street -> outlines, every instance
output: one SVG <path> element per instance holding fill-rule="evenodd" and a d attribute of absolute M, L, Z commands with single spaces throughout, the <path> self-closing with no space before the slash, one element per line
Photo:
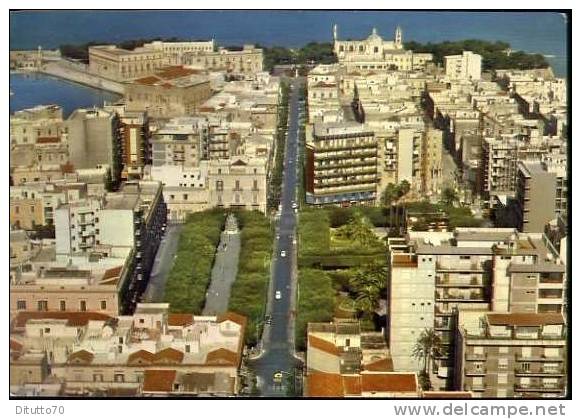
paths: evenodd
<path fill-rule="evenodd" d="M 221 239 L 218 247 L 214 264 L 212 271 L 210 284 L 208 288 L 203 315 L 214 315 L 226 312 L 228 308 L 231 287 L 236 278 L 237 273 L 240 247 L 240 235 L 235 218 L 231 213 L 227 219 L 225 228 L 221 235 Z"/>
<path fill-rule="evenodd" d="M 291 203 L 296 202 L 298 138 L 298 103 L 300 84 L 299 79 L 292 79 L 291 85 L 294 86 L 289 99 L 289 125 L 285 156 L 286 165 L 283 177 L 280 217 L 277 221 L 276 230 L 277 237 L 274 244 L 275 254 L 269 291 L 266 314 L 272 316 L 272 324 L 265 326 L 261 342 L 263 353 L 259 358 L 249 362 L 249 366 L 254 370 L 258 380 L 258 386 L 263 397 L 286 397 L 286 392 L 284 386 L 278 385 L 273 381 L 274 373 L 281 371 L 287 376 L 292 372 L 295 367 L 300 366 L 300 361 L 294 357 L 294 316 L 290 315 L 294 305 L 296 285 L 296 250 L 293 242 L 296 232 L 296 215 Z M 280 291 L 280 299 L 275 299 L 276 291 Z M 284 249 L 286 257 L 280 256 Z"/>
<path fill-rule="evenodd" d="M 166 232 L 158 249 L 147 288 L 143 296 L 144 302 L 163 302 L 163 298 L 166 281 L 173 264 L 174 257 L 176 253 L 182 228 L 182 224 L 168 224 L 166 228 Z"/>

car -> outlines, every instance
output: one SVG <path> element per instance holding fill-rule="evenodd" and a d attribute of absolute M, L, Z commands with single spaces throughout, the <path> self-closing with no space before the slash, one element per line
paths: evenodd
<path fill-rule="evenodd" d="M 292 208 L 295 209 L 297 209 L 298 208 L 298 204 L 295 202 L 292 203 Z"/>
<path fill-rule="evenodd" d="M 265 323 L 267 324 L 271 324 L 272 322 L 272 316 L 270 315 L 266 315 L 265 318 Z"/>
<path fill-rule="evenodd" d="M 282 257 L 286 257 L 286 252 L 287 251 L 283 250 L 280 252 L 280 256 Z"/>
<path fill-rule="evenodd" d="M 275 293 L 275 298 L 276 300 L 280 300 L 281 298 L 281 291 L 278 291 L 278 289 Z"/>

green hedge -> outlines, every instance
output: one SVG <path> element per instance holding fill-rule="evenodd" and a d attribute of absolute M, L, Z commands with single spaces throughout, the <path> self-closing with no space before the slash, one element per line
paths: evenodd
<path fill-rule="evenodd" d="M 241 232 L 241 248 L 240 252 L 237 277 L 232 287 L 229 303 L 229 310 L 246 316 L 248 320 L 246 335 L 246 343 L 252 346 L 256 345 L 257 331 L 261 324 L 264 314 L 268 285 L 270 278 L 270 269 L 272 253 L 273 237 L 269 219 L 259 212 L 239 211 L 236 215 Z"/>
<path fill-rule="evenodd" d="M 307 326 L 309 322 L 325 322 L 332 321 L 335 307 L 335 290 L 330 275 L 319 270 L 311 269 L 301 269 L 299 275 L 299 290 L 298 311 L 295 326 L 296 346 L 298 350 L 304 351 L 306 347 L 306 338 Z"/>
<path fill-rule="evenodd" d="M 164 300 L 170 304 L 171 312 L 190 313 L 200 314 L 203 309 L 205 302 L 205 296 L 211 277 L 211 272 L 215 256 L 216 249 L 219 243 L 221 231 L 224 229 L 225 213 L 216 209 L 189 215 L 181 233 L 175 260 L 169 275 L 168 281 L 165 289 Z"/>

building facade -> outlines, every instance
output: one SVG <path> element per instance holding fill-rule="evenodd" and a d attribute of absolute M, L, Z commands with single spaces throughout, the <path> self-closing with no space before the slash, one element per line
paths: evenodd
<path fill-rule="evenodd" d="M 329 124 L 319 123 L 314 126 L 312 139 L 306 143 L 306 197 L 307 203 L 317 205 L 331 204 L 374 203 L 377 197 L 378 171 L 378 146 L 373 132 L 367 129 L 362 125 L 354 123 Z"/>

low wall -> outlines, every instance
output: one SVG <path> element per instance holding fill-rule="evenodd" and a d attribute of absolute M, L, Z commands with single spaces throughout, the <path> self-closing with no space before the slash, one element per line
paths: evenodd
<path fill-rule="evenodd" d="M 124 84 L 110 80 L 85 72 L 80 68 L 60 61 L 55 63 L 45 64 L 39 72 L 49 75 L 78 83 L 99 89 L 123 95 L 125 92 Z"/>

